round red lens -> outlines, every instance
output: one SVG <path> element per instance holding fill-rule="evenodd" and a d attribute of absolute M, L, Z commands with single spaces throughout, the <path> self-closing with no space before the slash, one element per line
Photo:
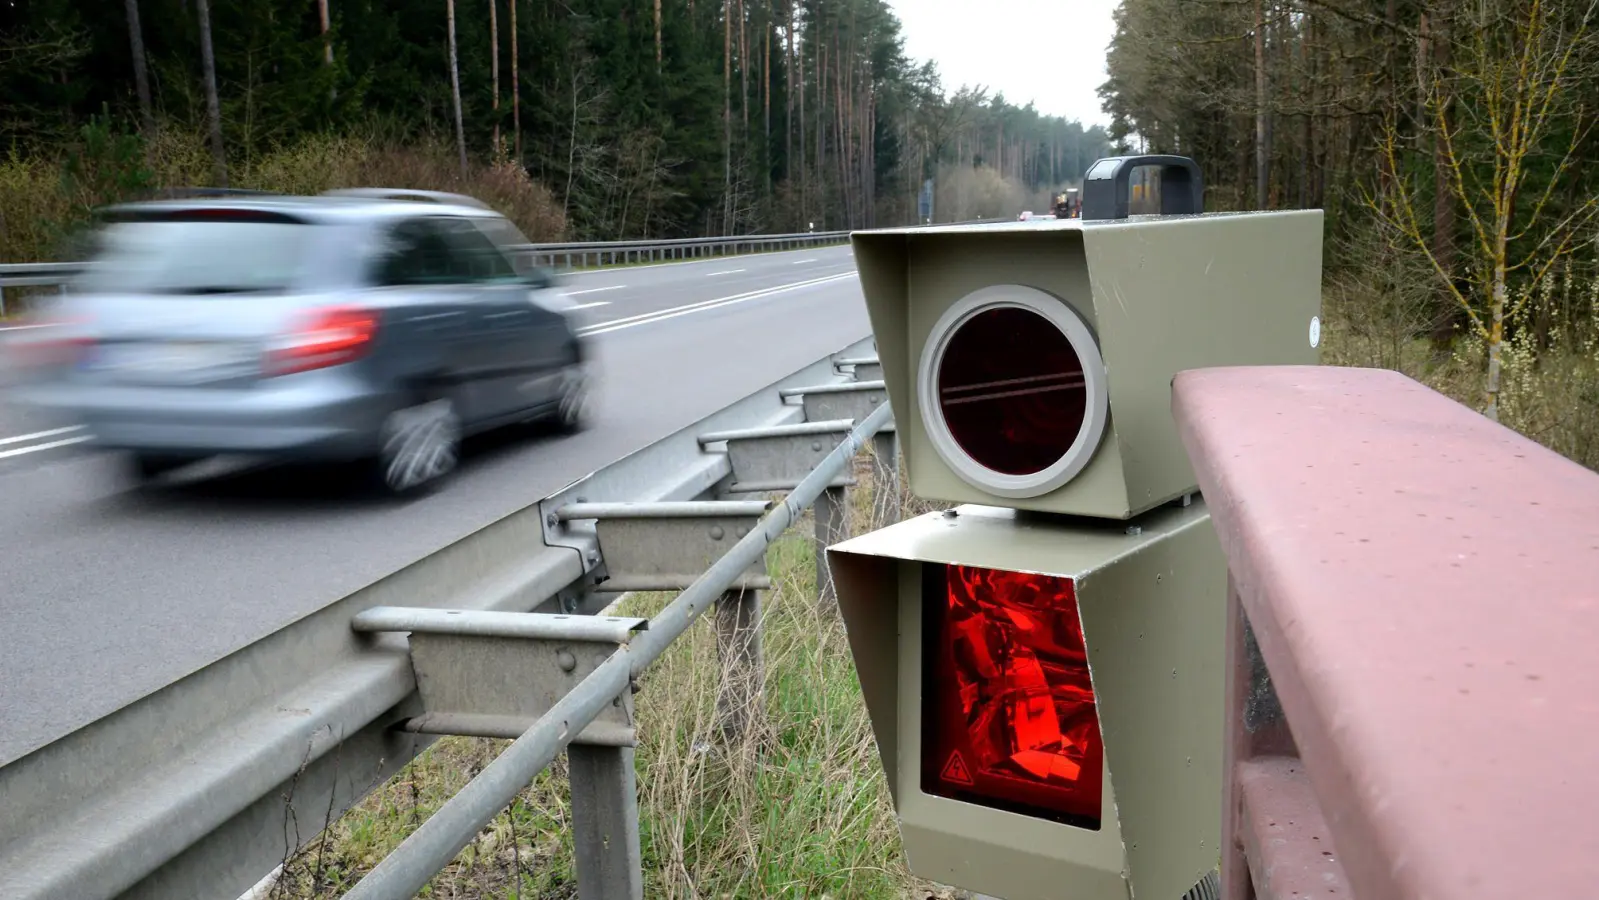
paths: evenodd
<path fill-rule="evenodd" d="M 1082 361 L 1067 336 L 1045 316 L 1027 309 L 1007 306 L 981 311 L 957 326 L 947 342 L 936 374 L 940 407 L 951 437 L 970 458 L 993 472 L 1023 477 L 1043 471 L 1064 457 L 1077 439 L 1085 421 L 1087 398 Z"/>

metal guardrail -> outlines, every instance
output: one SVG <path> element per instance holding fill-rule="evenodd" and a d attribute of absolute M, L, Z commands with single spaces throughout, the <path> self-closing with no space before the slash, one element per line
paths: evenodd
<path fill-rule="evenodd" d="M 1599 774 L 1591 764 L 1599 674 L 1593 651 L 1599 628 L 1599 475 L 1396 373 L 1382 370 L 1319 367 L 1224 369 L 1180 373 L 1174 381 L 1173 409 L 1229 563 L 1228 692 L 1222 879 L 1224 898 L 1357 897 L 1571 897 L 1584 895 L 1599 876 L 1592 811 L 1599 806 Z"/>
<path fill-rule="evenodd" d="M 519 246 L 516 251 L 529 255 L 536 265 L 581 269 L 639 263 L 654 263 L 763 252 L 775 252 L 848 243 L 851 231 L 836 231 L 663 240 L 553 243 L 537 243 Z M 0 264 L 0 317 L 7 314 L 5 290 L 10 287 L 64 286 L 84 268 L 81 262 Z M 1005 220 L 981 219 L 949 224 L 979 224 Z"/>
<path fill-rule="evenodd" d="M 530 257 L 536 265 L 577 269 L 630 264 L 678 261 L 737 254 L 789 250 L 846 243 L 851 231 L 833 231 L 778 235 L 702 238 L 677 240 L 551 243 L 538 243 L 519 246 L 515 250 Z M 56 286 L 62 289 L 83 269 L 83 262 L 0 264 L 0 317 L 7 313 L 6 288 Z"/>
<path fill-rule="evenodd" d="M 349 900 L 404 900 L 413 896 L 466 846 L 474 836 L 606 708 L 631 690 L 631 683 L 707 610 L 729 602 L 740 604 L 743 591 L 728 592 L 749 567 L 763 559 L 767 546 L 781 536 L 827 490 L 870 438 L 890 420 L 890 407 L 884 403 L 862 421 L 777 505 L 649 623 L 648 628 L 598 665 L 456 795 L 448 801 L 346 894 Z M 617 781 L 606 794 L 615 801 L 588 812 L 606 820 L 579 824 L 575 836 L 590 843 L 578 850 L 580 893 L 599 898 L 642 898 L 638 822 L 631 751 L 610 750 L 615 759 L 589 760 L 582 765 L 608 773 Z"/>
<path fill-rule="evenodd" d="M 587 268 L 591 265 L 602 266 L 643 262 L 650 263 L 769 251 L 781 251 L 846 243 L 851 232 L 847 230 L 759 236 L 698 238 L 666 241 L 624 241 L 557 244 L 533 244 L 520 248 L 539 264 L 557 266 L 557 261 L 569 268 Z"/>
<path fill-rule="evenodd" d="M 642 894 L 632 756 L 631 678 L 713 604 L 731 672 L 759 666 L 758 593 L 767 586 L 760 550 L 816 500 L 819 545 L 839 537 L 848 459 L 891 415 L 880 382 L 858 383 L 841 361 L 870 362 L 869 339 L 831 355 L 71 734 L 0 761 L 0 896 L 10 898 L 238 897 L 443 733 L 517 737 L 511 748 L 350 896 L 406 897 L 470 838 L 470 824 L 566 747 L 571 764 L 578 879 L 582 896 L 638 897 Z M 624 590 L 683 590 L 655 621 L 572 618 L 601 612 Z M 766 501 L 703 500 L 749 493 L 751 484 L 792 493 L 766 516 Z M 897 459 L 891 434 L 881 434 L 879 458 Z M 805 403 L 806 388 L 823 388 L 823 407 Z M 898 479 L 892 465 L 876 471 L 889 487 Z M 745 724 L 732 711 L 722 727 L 737 731 Z M 472 690 L 449 692 L 452 677 Z"/>

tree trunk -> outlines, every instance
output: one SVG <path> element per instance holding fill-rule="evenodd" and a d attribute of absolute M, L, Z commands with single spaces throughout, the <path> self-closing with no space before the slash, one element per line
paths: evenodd
<path fill-rule="evenodd" d="M 724 234 L 729 233 L 733 207 L 731 171 L 732 148 L 731 143 L 731 70 L 732 48 L 732 0 L 723 0 L 724 28 L 724 179 L 723 224 Z"/>
<path fill-rule="evenodd" d="M 749 68 L 747 34 L 747 20 L 744 0 L 738 0 L 738 54 L 740 69 L 741 91 L 741 111 L 743 126 L 743 136 L 747 145 L 749 134 L 749 93 L 748 84 Z"/>
<path fill-rule="evenodd" d="M 1263 0 L 1254 0 L 1254 38 L 1256 103 L 1255 120 L 1255 147 L 1256 209 L 1267 209 L 1270 173 L 1269 169 L 1270 155 L 1267 110 L 1267 88 L 1265 54 L 1265 21 L 1263 13 Z"/>
<path fill-rule="evenodd" d="M 663 60 L 662 13 L 662 0 L 654 0 L 653 6 L 654 18 L 655 55 L 658 77 L 662 74 Z"/>
<path fill-rule="evenodd" d="M 1448 277 L 1454 278 L 1456 267 L 1456 196 L 1449 178 L 1447 157 L 1443 143 L 1434 135 L 1432 151 L 1435 176 L 1433 223 L 1433 255 Z M 1439 296 L 1440 312 L 1435 322 L 1431 340 L 1441 350 L 1453 341 L 1455 324 L 1459 319 L 1459 306 L 1446 290 Z M 1440 9 L 1432 21 L 1434 63 L 1440 70 L 1450 64 L 1450 34 L 1447 29 L 1449 20 L 1447 11 Z M 1441 79 L 1432 79 L 1437 95 L 1439 126 L 1449 128 L 1453 99 L 1447 83 Z"/>
<path fill-rule="evenodd" d="M 209 11 L 209 0 L 196 0 L 200 34 L 202 65 L 214 174 L 217 187 L 228 187 L 228 176 L 220 113 L 220 104 L 217 90 Z"/>
<path fill-rule="evenodd" d="M 447 34 L 449 45 L 449 61 L 454 119 L 460 169 L 462 177 L 466 177 L 468 167 L 464 135 L 464 128 L 458 66 L 454 0 L 446 0 L 447 12 Z"/>
<path fill-rule="evenodd" d="M 130 38 L 130 45 L 137 96 L 140 110 L 141 126 L 147 139 L 153 135 L 155 127 L 152 102 L 148 78 L 146 55 L 139 15 L 138 0 L 126 0 L 126 14 Z"/>
<path fill-rule="evenodd" d="M 814 149 L 814 173 L 818 179 L 814 198 L 819 204 L 820 217 L 823 221 L 823 228 L 826 228 L 828 197 L 825 180 L 827 176 L 826 169 L 828 82 L 829 73 L 828 62 L 828 45 L 824 42 L 817 45 L 818 58 L 816 64 L 815 74 L 817 82 L 816 99 L 817 112 L 815 129 L 816 133 L 816 145 Z"/>
<path fill-rule="evenodd" d="M 795 171 L 794 160 L 795 63 L 794 8 L 794 0 L 788 0 L 786 22 L 785 85 L 785 149 L 783 170 L 785 179 L 793 188 Z"/>
<path fill-rule="evenodd" d="M 1491 322 L 1487 345 L 1488 361 L 1484 400 L 1484 415 L 1492 421 L 1499 422 L 1498 400 L 1502 369 L 1502 351 L 1504 331 L 1504 319 L 1508 301 L 1507 274 L 1504 259 L 1506 241 L 1502 230 L 1498 238 L 1497 252 L 1500 258 L 1496 263 L 1493 274 L 1491 309 Z"/>
<path fill-rule="evenodd" d="M 318 0 L 320 30 L 324 45 L 324 63 L 330 67 L 333 63 L 333 50 L 330 37 L 330 19 L 329 0 Z"/>
<path fill-rule="evenodd" d="M 520 105 L 519 101 L 520 91 L 518 58 L 519 38 L 517 27 L 517 6 L 520 0 L 509 0 L 509 26 L 511 41 L 511 67 L 514 150 L 518 166 L 523 165 L 522 140 L 520 129 Z"/>
<path fill-rule="evenodd" d="M 762 33 L 763 56 L 762 67 L 762 92 L 763 96 L 764 132 L 762 163 L 767 198 L 772 193 L 771 134 L 771 37 L 774 26 L 775 28 L 772 0 L 769 1 L 765 11 Z"/>
<path fill-rule="evenodd" d="M 798 73 L 797 82 L 799 98 L 798 115 L 799 134 L 798 151 L 798 169 L 800 188 L 800 206 L 802 217 L 808 216 L 808 168 L 806 164 L 806 158 L 808 143 L 806 105 L 806 88 L 804 46 L 802 44 L 796 56 L 796 62 Z"/>
<path fill-rule="evenodd" d="M 1312 131 L 1312 119 L 1314 107 L 1313 101 L 1300 115 L 1301 130 L 1299 156 L 1299 168 L 1297 180 L 1297 208 L 1308 209 Z M 1309 63 L 1308 40 L 1309 20 L 1301 25 L 1297 47 L 1298 64 L 1300 75 L 1300 89 L 1297 96 L 1308 99 L 1313 95 Z"/>
<path fill-rule="evenodd" d="M 324 65 L 331 68 L 333 64 L 333 47 L 330 34 L 331 28 L 329 4 L 329 0 L 318 0 L 320 26 L 320 30 L 323 41 L 324 55 Z M 330 100 L 337 99 L 337 86 L 330 86 L 329 96 Z"/>
<path fill-rule="evenodd" d="M 499 103 L 500 97 L 499 92 L 500 82 L 497 10 L 498 0 L 489 0 L 489 18 L 491 38 L 491 69 L 493 125 L 493 153 L 495 158 L 499 158 L 501 147 L 500 138 Z"/>

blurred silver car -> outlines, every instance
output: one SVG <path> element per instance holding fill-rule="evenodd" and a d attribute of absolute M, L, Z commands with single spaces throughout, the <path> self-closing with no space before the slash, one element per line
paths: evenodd
<path fill-rule="evenodd" d="M 19 330 L 11 343 L 26 366 L 22 400 L 85 426 L 95 446 L 126 451 L 132 473 L 142 481 L 211 455 L 236 454 L 303 462 L 360 461 L 386 490 L 405 494 L 435 483 L 455 469 L 462 437 L 499 425 L 546 418 L 569 430 L 582 426 L 591 383 L 588 354 L 552 272 L 520 263 L 516 245 L 528 243 L 510 221 L 468 197 L 374 190 L 313 197 L 275 196 L 162 200 L 103 209 L 86 270 L 63 296 L 37 311 L 39 327 Z"/>

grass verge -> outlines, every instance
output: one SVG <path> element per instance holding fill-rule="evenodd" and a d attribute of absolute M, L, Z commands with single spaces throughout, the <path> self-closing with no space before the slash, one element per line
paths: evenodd
<path fill-rule="evenodd" d="M 722 678 L 715 628 L 708 620 L 696 624 L 639 680 L 637 765 L 645 891 L 647 898 L 750 897 L 904 898 L 953 897 L 957 893 L 913 879 L 904 866 L 893 813 L 842 624 L 835 612 L 815 602 L 814 524 L 807 516 L 769 549 L 767 560 L 775 587 L 762 598 L 764 677 L 747 735 L 730 745 L 719 738 L 717 699 Z M 337 821 L 289 862 L 270 897 L 318 899 L 339 897 L 496 756 L 508 741 L 445 737 Z M 576 894 L 565 756 L 536 778 L 419 896 L 461 898 L 575 898 Z M 880 523 L 870 488 L 870 461 L 863 458 L 849 513 L 852 534 Z M 651 616 L 673 595 L 640 594 L 623 601 L 621 614 Z M 907 515 L 923 509 L 907 498 Z"/>

